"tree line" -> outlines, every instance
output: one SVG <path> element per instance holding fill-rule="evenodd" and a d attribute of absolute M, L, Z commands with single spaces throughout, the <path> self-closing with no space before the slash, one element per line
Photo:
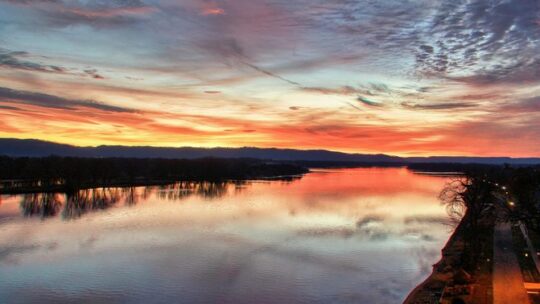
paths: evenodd
<path fill-rule="evenodd" d="M 190 159 L 150 159 L 128 158 L 81 158 L 52 156 L 43 158 L 13 157 L 1 156 L 0 161 L 0 177 L 1 185 L 0 192 L 7 193 L 21 191 L 45 191 L 49 190 L 62 191 L 75 191 L 82 188 L 107 186 L 140 185 L 159 183 L 166 183 L 185 180 L 204 181 L 239 180 L 298 175 L 308 172 L 307 168 L 291 163 L 282 163 L 251 159 L 230 159 L 212 158 Z"/>
<path fill-rule="evenodd" d="M 516 223 L 520 221 L 527 224 L 528 228 L 540 234 L 540 166 L 527 166 L 515 167 L 507 165 L 502 166 L 486 165 L 455 165 L 445 168 L 463 172 L 462 176 L 448 183 L 439 196 L 441 201 L 445 204 L 450 215 L 461 220 L 458 230 L 464 245 L 463 254 L 459 262 L 459 266 L 469 271 L 474 271 L 480 261 L 482 261 L 491 249 L 491 237 L 495 224 L 499 222 L 511 222 Z M 431 166 L 423 165 L 422 170 Z M 444 167 L 435 165 L 433 166 L 441 169 Z"/>

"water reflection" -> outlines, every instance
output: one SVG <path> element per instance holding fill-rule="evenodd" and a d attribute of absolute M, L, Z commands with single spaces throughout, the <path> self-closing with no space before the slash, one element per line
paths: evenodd
<path fill-rule="evenodd" d="M 21 205 L 21 209 L 24 216 L 38 216 L 44 218 L 54 216 L 56 216 L 61 208 L 62 202 L 60 195 L 55 193 L 34 193 L 30 194 L 24 194 L 22 198 Z"/>
<path fill-rule="evenodd" d="M 162 199 L 173 200 L 181 200 L 191 196 L 196 195 L 208 199 L 213 199 L 221 197 L 227 194 L 233 186 L 237 189 L 242 189 L 237 186 L 247 183 L 245 182 L 235 182 L 231 181 L 217 182 L 201 182 L 185 181 L 174 184 L 158 187 L 158 197 Z M 156 190 L 156 187 L 151 189 Z"/>
<path fill-rule="evenodd" d="M 249 182 L 243 181 L 205 182 L 184 181 L 173 184 L 157 186 L 112 188 L 105 188 L 85 189 L 66 194 L 60 193 L 33 193 L 21 195 L 21 201 L 20 205 L 21 211 L 24 216 L 30 217 L 34 216 L 42 218 L 54 217 L 60 214 L 65 219 L 75 219 L 80 217 L 87 213 L 104 210 L 119 204 L 130 206 L 136 205 L 140 201 L 145 201 L 151 196 L 156 195 L 160 200 L 177 201 L 186 199 L 192 196 L 196 196 L 207 199 L 216 199 L 221 197 L 230 193 L 238 194 L 245 189 Z M 288 182 L 293 181 L 290 179 L 284 182 Z"/>
<path fill-rule="evenodd" d="M 451 231 L 445 223 L 446 210 L 436 198 L 447 180 L 439 177 L 415 175 L 401 167 L 320 171 L 308 174 L 301 179 L 290 181 L 260 181 L 215 183 L 185 182 L 162 186 L 94 189 L 79 191 L 73 195 L 47 194 L 4 196 L 0 208 L 0 299 L 14 299 L 27 303 L 99 302 L 112 303 L 399 303 L 414 286 L 425 278 Z"/>
<path fill-rule="evenodd" d="M 127 190 L 116 188 L 106 188 L 102 189 L 87 189 L 78 191 L 70 195 L 66 195 L 66 199 L 65 206 L 62 212 L 63 219 L 71 219 L 80 217 L 86 213 L 89 212 L 107 209 L 113 206 L 122 199 L 127 202 L 136 203 L 134 197 L 129 190 L 133 188 L 127 188 Z"/>

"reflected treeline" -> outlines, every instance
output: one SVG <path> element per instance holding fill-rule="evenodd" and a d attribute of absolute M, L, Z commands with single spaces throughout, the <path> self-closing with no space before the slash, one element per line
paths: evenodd
<path fill-rule="evenodd" d="M 160 199 L 173 200 L 181 200 L 190 196 L 195 195 L 209 199 L 219 198 L 227 194 L 232 189 L 234 189 L 236 194 L 244 188 L 242 187 L 249 184 L 245 181 L 223 182 L 199 182 L 185 181 L 169 185 L 154 187 L 158 189 L 157 195 Z"/>
<path fill-rule="evenodd" d="M 127 202 L 134 200 L 134 195 L 120 190 L 120 188 L 105 188 L 103 189 L 89 189 L 81 190 L 72 194 L 66 195 L 66 202 L 62 214 L 63 218 L 70 219 L 77 218 L 89 212 L 107 209 L 113 206 L 123 199 Z"/>
<path fill-rule="evenodd" d="M 32 194 L 24 194 L 21 203 L 21 209 L 24 216 L 39 216 L 43 218 L 55 216 L 58 214 L 63 204 L 62 201 L 62 195 L 55 193 L 32 193 Z"/>
<path fill-rule="evenodd" d="M 33 193 L 21 195 L 22 199 L 20 205 L 23 216 L 47 218 L 60 215 L 65 219 L 76 219 L 88 213 L 107 209 L 117 205 L 132 206 L 147 200 L 154 195 L 159 200 L 179 201 L 192 196 L 197 196 L 209 199 L 213 199 L 222 197 L 230 193 L 235 194 L 242 191 L 252 183 L 241 181 L 217 182 L 208 182 L 202 181 L 198 182 L 188 181 L 166 185 L 141 187 L 109 188 L 104 188 L 86 189 L 67 194 L 55 193 Z"/>

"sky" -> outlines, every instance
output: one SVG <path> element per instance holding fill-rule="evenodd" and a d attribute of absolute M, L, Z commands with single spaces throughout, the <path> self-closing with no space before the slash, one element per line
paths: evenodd
<path fill-rule="evenodd" d="M 384 0 L 223 0 L 0 0 L 0 137 L 38 139 L 84 146 L 121 145 L 224 147 L 248 146 L 330 150 L 364 153 L 384 153 L 405 156 L 443 155 L 509 156 L 540 156 L 540 0 L 473 0 L 463 1 L 411 0 L 392 1 Z"/>

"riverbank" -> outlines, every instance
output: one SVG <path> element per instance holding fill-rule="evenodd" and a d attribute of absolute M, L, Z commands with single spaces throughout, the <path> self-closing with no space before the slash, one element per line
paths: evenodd
<path fill-rule="evenodd" d="M 466 234 L 470 224 L 470 215 L 467 211 L 466 213 L 441 251 L 441 258 L 433 267 L 432 273 L 420 284 L 412 290 L 405 300 L 403 304 L 413 304 L 436 303 L 446 304 L 455 303 L 468 303 L 485 304 L 492 303 L 493 298 L 491 285 L 493 253 L 493 225 L 490 223 L 485 223 L 486 233 L 479 234 L 476 239 L 480 246 L 480 259 L 473 269 L 464 269 L 463 260 L 464 256 L 468 254 L 467 249 Z M 452 302 L 459 299 L 465 302 Z"/>

